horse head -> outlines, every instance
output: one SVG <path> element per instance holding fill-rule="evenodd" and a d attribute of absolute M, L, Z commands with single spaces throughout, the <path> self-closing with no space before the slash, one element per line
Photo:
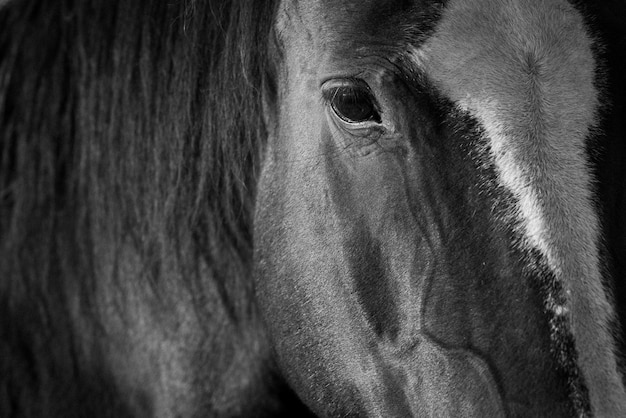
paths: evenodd
<path fill-rule="evenodd" d="M 601 282 L 599 222 L 592 196 L 593 176 L 584 146 L 597 124 L 600 102 L 594 41 L 580 13 L 565 0 L 533 2 L 524 0 L 432 1 L 284 1 L 278 6 L 270 48 L 276 56 L 276 95 L 265 100 L 265 115 L 269 136 L 263 155 L 254 220 L 255 282 L 259 302 L 281 369 L 292 387 L 312 410 L 320 415 L 413 416 L 587 415 L 616 416 L 626 412 L 626 396 L 617 370 L 610 324 L 613 309 Z"/>

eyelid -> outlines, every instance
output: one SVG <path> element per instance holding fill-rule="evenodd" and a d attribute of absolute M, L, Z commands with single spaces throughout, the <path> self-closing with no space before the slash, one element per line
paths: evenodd
<path fill-rule="evenodd" d="M 367 83 L 361 79 L 355 78 L 349 77 L 351 78 L 336 79 L 332 79 L 327 81 L 322 84 L 322 96 L 325 101 L 329 102 L 333 99 L 337 89 L 344 87 L 352 87 L 356 89 L 361 89 L 369 95 L 373 102 L 377 106 L 376 101 L 371 89 Z"/>

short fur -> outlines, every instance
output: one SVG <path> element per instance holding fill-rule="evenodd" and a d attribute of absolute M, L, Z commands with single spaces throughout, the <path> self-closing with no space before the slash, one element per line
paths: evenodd
<path fill-rule="evenodd" d="M 463 109 L 476 116 L 485 129 L 502 183 L 517 198 L 518 212 L 527 246 L 539 252 L 546 261 L 555 281 L 546 295 L 546 308 L 552 319 L 554 345 L 563 347 L 560 337 L 572 331 L 584 383 L 589 391 L 592 412 L 600 416 L 620 416 L 626 414 L 626 394 L 617 368 L 615 347 L 611 330 L 613 311 L 610 298 L 603 287 L 600 265 L 600 230 L 598 214 L 593 206 L 592 174 L 586 154 L 586 141 L 597 123 L 598 103 L 592 41 L 578 12 L 565 2 L 545 1 L 531 3 L 516 0 L 504 2 L 479 1 L 471 3 L 451 2 L 439 30 L 420 51 L 415 51 L 415 58 L 437 81 L 439 87 Z M 471 74 L 491 72 L 478 79 L 481 84 L 474 84 Z M 480 49 L 454 44 L 459 38 Z M 492 38 L 494 28 L 502 30 L 497 40 Z M 579 399 L 577 403 L 583 414 L 586 407 Z M 582 384 L 572 383 L 574 392 Z M 577 400 L 582 395 L 572 393 Z"/>

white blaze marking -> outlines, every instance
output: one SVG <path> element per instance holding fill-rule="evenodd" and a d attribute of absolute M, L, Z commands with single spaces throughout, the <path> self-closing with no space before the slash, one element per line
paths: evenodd
<path fill-rule="evenodd" d="M 507 137 L 500 126 L 502 122 L 498 110 L 497 102 L 492 101 L 487 103 L 473 100 L 467 97 L 457 103 L 462 110 L 470 113 L 480 121 L 489 139 L 499 178 L 503 185 L 514 194 L 517 199 L 519 214 L 524 221 L 525 234 L 531 246 L 539 250 L 548 261 L 550 267 L 556 273 L 560 271 L 558 265 L 545 236 L 546 226 L 542 208 L 531 181 L 516 157 L 510 148 L 511 139 Z"/>
<path fill-rule="evenodd" d="M 575 340 L 579 367 L 588 389 L 592 412 L 599 416 L 626 416 L 626 394 L 617 370 L 613 339 L 608 326 L 614 312 L 602 287 L 599 263 L 599 221 L 592 204 L 591 175 L 585 153 L 585 138 L 596 122 L 598 103 L 597 92 L 593 84 L 595 64 L 591 48 L 592 42 L 577 11 L 566 0 L 450 0 L 433 36 L 418 50 L 411 51 L 411 57 L 426 73 L 442 93 L 479 121 L 489 142 L 499 181 L 515 198 L 517 217 L 521 222 L 525 245 L 540 252 L 565 293 L 567 305 L 560 305 L 554 295 L 548 295 L 547 306 L 556 316 L 565 316 Z"/>

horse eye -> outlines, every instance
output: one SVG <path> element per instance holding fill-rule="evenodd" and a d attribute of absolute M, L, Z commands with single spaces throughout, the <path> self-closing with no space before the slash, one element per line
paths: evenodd
<path fill-rule="evenodd" d="M 337 87 L 332 93 L 330 101 L 332 109 L 339 118 L 349 123 L 356 123 L 368 121 L 374 121 L 380 123 L 380 116 L 377 111 L 372 97 L 370 92 L 362 88 L 350 86 Z"/>

